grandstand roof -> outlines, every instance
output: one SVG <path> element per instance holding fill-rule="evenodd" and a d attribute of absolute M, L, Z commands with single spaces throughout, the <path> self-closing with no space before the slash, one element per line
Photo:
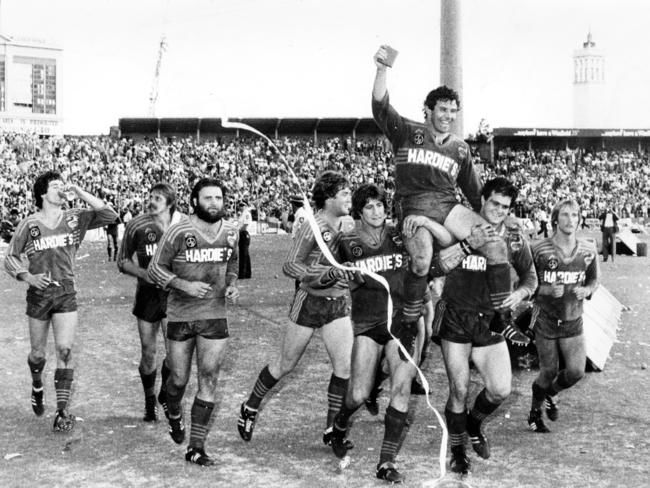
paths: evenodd
<path fill-rule="evenodd" d="M 246 124 L 269 136 L 282 135 L 311 135 L 315 133 L 345 135 L 354 133 L 358 135 L 379 135 L 380 131 L 372 118 L 233 118 L 227 120 Z M 221 118 L 120 118 L 119 123 L 120 132 L 122 136 L 148 136 L 178 134 L 184 134 L 190 136 L 201 135 L 232 134 L 236 130 L 223 127 Z"/>

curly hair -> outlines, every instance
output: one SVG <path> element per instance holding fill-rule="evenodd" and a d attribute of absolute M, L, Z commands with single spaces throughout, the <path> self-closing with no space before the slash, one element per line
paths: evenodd
<path fill-rule="evenodd" d="M 328 198 L 334 198 L 339 191 L 350 186 L 348 179 L 339 172 L 331 171 L 324 171 L 317 179 L 312 189 L 312 198 L 317 209 L 323 209 Z"/>
<path fill-rule="evenodd" d="M 55 171 L 48 171 L 40 175 L 39 175 L 35 181 L 33 188 L 33 192 L 35 200 L 36 207 L 42 210 L 43 200 L 42 196 L 47 193 L 50 181 L 62 180 L 61 174 Z"/>
<path fill-rule="evenodd" d="M 364 206 L 371 200 L 376 200 L 382 203 L 387 212 L 388 206 L 386 192 L 375 184 L 362 184 L 353 192 L 352 199 L 352 215 L 354 219 L 360 219 Z"/>
<path fill-rule="evenodd" d="M 438 101 L 455 101 L 459 111 L 461 106 L 459 94 L 454 90 L 444 85 L 443 85 L 429 92 L 423 104 L 432 110 L 436 107 L 435 106 Z"/>

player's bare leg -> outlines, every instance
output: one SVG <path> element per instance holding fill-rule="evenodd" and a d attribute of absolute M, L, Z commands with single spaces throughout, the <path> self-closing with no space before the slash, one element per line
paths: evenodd
<path fill-rule="evenodd" d="M 483 420 L 494 412 L 503 401 L 510 395 L 512 377 L 510 359 L 505 341 L 496 344 L 482 347 L 473 347 L 471 358 L 483 380 L 485 386 L 477 396 L 467 418 L 467 429 L 472 447 L 479 456 L 485 459 L 490 458 L 490 449 L 488 440 L 482 428 Z"/>
<path fill-rule="evenodd" d="M 335 416 L 332 426 L 331 446 L 336 456 L 341 459 L 353 445 L 345 440 L 349 426 L 349 420 L 369 396 L 373 387 L 378 364 L 381 358 L 382 346 L 367 336 L 360 335 L 355 337 L 352 350 L 351 373 L 348 389 L 341 407 Z"/>
<path fill-rule="evenodd" d="M 267 365 L 260 372 L 248 400 L 240 406 L 240 416 L 238 420 L 238 431 L 243 440 L 247 441 L 251 440 L 260 404 L 269 391 L 276 385 L 281 378 L 293 370 L 304 352 L 314 332 L 314 329 L 290 322 L 286 324 L 281 348 L 279 354 Z"/>
<path fill-rule="evenodd" d="M 170 370 L 168 365 L 167 354 L 169 350 L 169 340 L 167 337 L 167 325 L 168 321 L 166 317 L 159 321 L 161 333 L 164 339 L 165 353 L 165 357 L 162 363 L 160 372 L 161 376 L 161 383 L 158 396 L 158 400 L 163 410 L 164 415 L 168 418 L 168 411 L 166 387 L 167 380 L 170 374 Z"/>
<path fill-rule="evenodd" d="M 199 336 L 196 341 L 197 355 L 198 390 L 191 409 L 191 425 L 190 438 L 186 456 L 187 461 L 204 466 L 209 466 L 215 463 L 214 459 L 205 453 L 205 440 L 209 432 L 210 422 L 214 408 L 219 369 L 224 357 L 228 339 L 209 339 Z"/>
<path fill-rule="evenodd" d="M 75 417 L 67 412 L 67 410 L 70 398 L 74 372 L 72 357 L 72 352 L 78 320 L 78 313 L 74 311 L 73 312 L 57 313 L 52 315 L 51 321 L 52 325 L 57 361 L 54 380 L 57 398 L 57 411 L 54 422 L 54 431 L 68 431 L 74 429 Z"/>
<path fill-rule="evenodd" d="M 177 444 L 181 444 L 185 437 L 185 431 L 182 408 L 182 401 L 186 386 L 189 380 L 189 376 L 191 369 L 191 364 L 196 342 L 196 338 L 191 338 L 184 341 L 169 340 L 169 347 L 167 357 L 170 374 L 166 384 L 167 388 L 167 398 L 169 414 L 169 432 L 171 437 Z"/>
<path fill-rule="evenodd" d="M 559 414 L 556 397 L 559 392 L 572 386 L 583 378 L 586 364 L 586 355 L 584 335 L 551 340 L 538 336 L 536 340 L 540 362 L 540 374 L 533 384 L 533 398 L 531 404 L 531 412 L 529 418 L 529 429 L 538 432 L 547 432 L 548 430 L 541 419 L 541 407 L 545 404 L 547 416 L 552 421 L 558 420 Z M 560 353 L 564 359 L 565 368 L 558 372 Z"/>
<path fill-rule="evenodd" d="M 32 378 L 31 402 L 34 413 L 38 416 L 44 415 L 44 406 L 43 401 L 44 393 L 42 379 L 42 374 L 45 367 L 46 359 L 46 350 L 50 321 L 48 320 L 39 320 L 28 316 L 28 324 L 31 349 L 27 360 Z"/>
<path fill-rule="evenodd" d="M 542 414 L 541 409 L 546 397 L 546 394 L 548 389 L 557 375 L 559 366 L 559 347 L 557 339 L 547 339 L 538 334 L 535 339 L 535 344 L 538 352 L 539 364 L 539 372 L 537 377 L 532 384 L 532 395 L 531 408 L 528 419 L 529 429 L 534 432 L 543 433 L 550 432 L 542 419 Z"/>
<path fill-rule="evenodd" d="M 141 356 L 139 366 L 139 372 L 145 396 L 145 413 L 143 418 L 144 422 L 157 421 L 155 389 L 156 371 L 156 345 L 158 332 L 160 328 L 160 322 L 156 322 L 152 323 L 141 319 L 137 319 L 137 323 L 141 346 Z"/>
<path fill-rule="evenodd" d="M 467 414 L 466 405 L 470 377 L 469 360 L 472 348 L 471 344 L 454 343 L 443 339 L 441 342 L 443 357 L 448 378 L 450 391 L 445 410 L 445 415 L 449 436 L 450 446 L 452 455 L 450 465 L 451 471 L 462 474 L 467 474 L 470 468 L 470 464 L 466 454 L 465 447 L 467 440 Z"/>
<path fill-rule="evenodd" d="M 392 340 L 385 346 L 385 351 L 390 373 L 390 403 L 386 411 L 384 422 L 385 428 L 376 474 L 377 478 L 394 483 L 398 483 L 404 481 L 404 475 L 397 471 L 395 464 L 395 460 L 406 434 L 407 426 L 408 406 L 412 382 L 416 374 L 416 369 L 414 365 L 402 359 L 400 355 L 397 341 Z M 413 361 L 418 364 L 424 336 L 424 325 L 421 324 L 415 346 Z"/>
<path fill-rule="evenodd" d="M 331 362 L 333 371 L 330 380 L 327 393 L 328 407 L 326 422 L 326 429 L 323 438 L 324 444 L 330 444 L 332 427 L 334 418 L 341 408 L 348 386 L 350 376 L 352 349 L 354 341 L 352 325 L 349 317 L 342 317 L 323 326 L 321 332 L 323 341 Z"/>

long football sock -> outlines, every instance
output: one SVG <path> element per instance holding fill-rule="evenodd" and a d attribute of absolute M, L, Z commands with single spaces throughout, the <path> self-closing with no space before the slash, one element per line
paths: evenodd
<path fill-rule="evenodd" d="M 253 389 L 245 405 L 250 408 L 248 409 L 254 410 L 258 409 L 265 395 L 276 385 L 279 380 L 273 377 L 270 372 L 267 364 L 259 374 Z"/>
<path fill-rule="evenodd" d="M 67 408 L 71 394 L 71 388 L 73 380 L 74 369 L 67 369 L 57 368 L 55 371 L 54 379 L 57 401 L 57 410 L 63 411 Z"/>
<path fill-rule="evenodd" d="M 203 450 L 205 441 L 210 429 L 210 420 L 215 406 L 214 402 L 208 402 L 195 397 L 191 411 L 191 428 L 189 446 Z"/>
<path fill-rule="evenodd" d="M 330 380 L 327 393 L 328 401 L 327 424 L 327 428 L 333 425 L 334 418 L 341 409 L 348 385 L 349 379 L 341 378 L 332 374 Z"/>
<path fill-rule="evenodd" d="M 385 426 L 385 431 L 380 453 L 379 466 L 386 462 L 394 462 L 402 441 L 402 435 L 406 425 L 407 417 L 408 412 L 401 412 L 396 410 L 393 406 L 389 406 L 386 410 L 385 418 L 384 422 Z"/>

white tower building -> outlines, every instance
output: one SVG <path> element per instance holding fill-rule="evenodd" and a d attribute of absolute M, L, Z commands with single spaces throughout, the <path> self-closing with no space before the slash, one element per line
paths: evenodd
<path fill-rule="evenodd" d="M 604 99 L 605 91 L 605 57 L 601 50 L 596 48 L 596 44 L 592 39 L 592 35 L 590 31 L 582 49 L 575 50 L 573 55 L 574 65 L 574 128 L 607 128 L 607 109 L 608 105 Z"/>

